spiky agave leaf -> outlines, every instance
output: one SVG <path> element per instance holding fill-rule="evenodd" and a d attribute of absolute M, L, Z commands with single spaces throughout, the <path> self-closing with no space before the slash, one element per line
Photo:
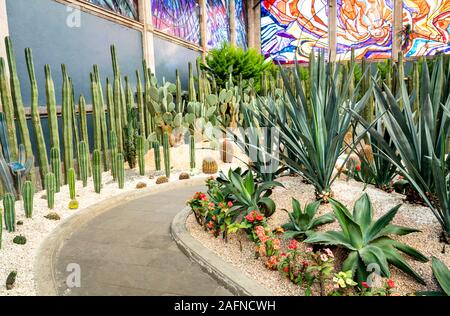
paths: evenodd
<path fill-rule="evenodd" d="M 418 251 L 411 247 L 405 244 L 392 239 L 387 235 L 403 235 L 417 231 L 417 230 L 389 224 L 393 219 L 399 210 L 399 206 L 395 206 L 385 214 L 375 221 L 373 219 L 372 205 L 368 196 L 365 192 L 355 203 L 352 215 L 342 203 L 331 199 L 333 210 L 342 230 L 338 232 L 334 231 L 330 231 L 323 233 L 313 233 L 304 241 L 308 243 L 315 243 L 340 246 L 349 250 L 349 254 L 343 264 L 343 271 L 352 270 L 359 282 L 366 281 L 368 276 L 368 266 L 375 263 L 381 275 L 388 278 L 390 274 L 389 267 L 390 264 L 395 266 L 412 277 L 420 283 L 425 284 L 424 279 L 414 271 L 400 254 L 402 252 L 414 259 L 423 262 L 429 261 L 426 257 Z"/>

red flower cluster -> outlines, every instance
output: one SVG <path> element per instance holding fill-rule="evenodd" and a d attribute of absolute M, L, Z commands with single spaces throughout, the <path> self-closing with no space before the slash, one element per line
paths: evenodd
<path fill-rule="evenodd" d="M 295 250 L 296 250 L 298 246 L 298 242 L 294 239 L 293 238 L 290 242 L 289 246 L 288 244 L 288 249 Z"/>
<path fill-rule="evenodd" d="M 207 194 L 205 194 L 201 192 L 196 192 L 194 195 L 194 199 L 199 199 L 205 201 L 209 200 L 208 199 L 206 195 Z"/>
<path fill-rule="evenodd" d="M 387 286 L 390 288 L 395 288 L 395 284 L 393 280 L 389 279 L 387 282 Z"/>
<path fill-rule="evenodd" d="M 356 171 L 359 171 L 357 172 L 361 171 L 361 167 L 362 166 L 358 165 L 355 167 Z"/>
<path fill-rule="evenodd" d="M 254 221 L 258 221 L 260 222 L 264 220 L 264 216 L 263 215 L 258 212 L 260 211 L 254 210 L 245 217 L 248 222 L 253 223 Z"/>
<path fill-rule="evenodd" d="M 369 286 L 367 282 L 362 282 L 361 284 L 364 288 L 368 289 L 366 288 L 369 288 Z"/>

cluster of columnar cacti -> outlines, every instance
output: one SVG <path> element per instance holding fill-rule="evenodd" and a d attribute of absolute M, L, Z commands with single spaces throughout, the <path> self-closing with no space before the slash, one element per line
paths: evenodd
<path fill-rule="evenodd" d="M 3 198 L 4 218 L 5 223 L 5 227 L 8 232 L 14 232 L 16 223 L 15 218 L 16 218 L 15 211 L 15 204 L 16 200 L 14 194 L 10 193 L 6 193 Z"/>
<path fill-rule="evenodd" d="M 22 192 L 23 202 L 25 213 L 26 218 L 32 218 L 33 208 L 34 187 L 31 181 L 25 181 L 22 187 Z"/>

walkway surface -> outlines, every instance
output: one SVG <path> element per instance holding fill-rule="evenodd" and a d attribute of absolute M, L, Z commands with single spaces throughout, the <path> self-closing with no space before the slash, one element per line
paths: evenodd
<path fill-rule="evenodd" d="M 220 285 L 210 276 L 201 270 L 200 266 L 190 260 L 180 251 L 170 235 L 170 225 L 173 218 L 184 206 L 185 202 L 195 191 L 204 190 L 203 186 L 178 189 L 149 196 L 131 202 L 112 209 L 96 217 L 71 235 L 64 243 L 56 259 L 55 266 L 55 275 L 59 295 L 192 295 L 196 296 L 213 295 L 232 295 L 229 291 Z M 81 287 L 68 289 L 65 281 L 70 274 L 66 269 L 71 262 L 79 265 L 81 274 Z"/>

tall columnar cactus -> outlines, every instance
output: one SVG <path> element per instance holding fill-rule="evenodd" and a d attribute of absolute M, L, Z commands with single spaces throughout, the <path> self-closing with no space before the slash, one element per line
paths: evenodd
<path fill-rule="evenodd" d="M 87 146 L 85 142 L 81 141 L 79 145 L 80 155 L 79 162 L 80 176 L 83 184 L 83 188 L 87 186 L 88 172 L 89 166 L 88 168 L 89 162 L 89 151 Z"/>
<path fill-rule="evenodd" d="M 25 213 L 26 218 L 32 218 L 33 208 L 34 187 L 31 181 L 25 181 L 22 187 L 22 192 L 23 202 Z M 44 183 L 45 179 L 45 177 L 43 181 Z"/>
<path fill-rule="evenodd" d="M 63 135 L 64 153 L 64 175 L 65 183 L 68 184 L 68 170 L 74 167 L 74 163 L 73 159 L 74 155 L 73 140 L 73 129 L 72 125 L 73 121 L 71 105 L 71 99 L 72 97 L 70 80 L 67 74 L 65 65 L 61 66 L 63 77 L 62 102 Z"/>
<path fill-rule="evenodd" d="M 8 232 L 14 232 L 15 230 L 15 217 L 16 219 L 15 212 L 15 204 L 16 200 L 14 194 L 10 193 L 6 193 L 3 198 L 4 216 L 5 226 Z"/>
<path fill-rule="evenodd" d="M 398 57 L 397 68 L 398 75 L 396 89 L 399 90 L 401 86 L 401 83 L 404 82 L 405 78 L 404 65 L 403 55 L 403 51 L 400 50 L 398 53 Z M 402 110 L 403 107 L 403 101 L 401 97 L 399 100 L 399 105 Z"/>
<path fill-rule="evenodd" d="M 178 69 L 176 69 L 176 97 L 175 106 L 176 104 L 175 110 L 177 113 L 181 113 L 182 105 L 182 93 L 181 82 Z"/>
<path fill-rule="evenodd" d="M 137 102 L 139 122 L 139 135 L 145 138 L 146 133 L 145 128 L 145 120 L 144 99 L 144 95 L 142 90 L 142 86 L 141 79 L 139 73 L 139 71 L 136 71 L 137 86 L 136 90 L 137 94 Z"/>
<path fill-rule="evenodd" d="M 111 52 L 114 75 L 113 94 L 114 105 L 114 109 L 116 128 L 116 132 L 118 147 L 118 152 L 122 152 L 123 148 L 122 131 L 122 89 L 120 77 L 120 69 L 117 60 L 115 46 L 111 46 Z"/>
<path fill-rule="evenodd" d="M 189 139 L 190 145 L 190 167 L 191 169 L 195 169 L 196 165 L 195 148 L 195 139 L 194 135 L 190 135 Z"/>
<path fill-rule="evenodd" d="M 111 131 L 110 136 L 111 157 L 111 166 L 112 164 L 111 171 L 112 175 L 114 180 L 116 180 L 116 160 L 118 152 L 117 137 L 115 131 Z"/>
<path fill-rule="evenodd" d="M 51 148 L 50 152 L 51 160 L 50 158 L 52 172 L 54 173 L 55 179 L 55 188 L 56 192 L 60 192 L 61 182 L 61 161 L 60 152 L 59 148 L 55 147 Z"/>
<path fill-rule="evenodd" d="M 49 209 L 53 209 L 54 207 L 55 196 L 55 192 L 57 188 L 56 178 L 54 173 L 50 172 L 46 175 L 45 180 L 45 185 L 47 200 L 47 205 Z"/>
<path fill-rule="evenodd" d="M 101 138 L 104 171 L 108 171 L 110 166 L 109 155 L 108 132 L 106 119 L 105 108 L 103 93 L 98 66 L 94 64 L 94 73 L 95 79 L 97 83 L 98 95 L 98 112 L 100 120 Z"/>
<path fill-rule="evenodd" d="M 145 159 L 146 149 L 145 138 L 141 135 L 137 137 L 137 153 L 138 159 L 139 173 L 141 176 L 145 175 Z"/>
<path fill-rule="evenodd" d="M 12 43 L 10 37 L 5 37 L 5 43 L 8 61 L 10 78 L 11 94 L 15 111 L 15 116 L 19 126 L 19 130 L 22 142 L 25 147 L 26 156 L 29 157 L 33 156 L 33 152 L 25 113 L 24 108 L 21 92 L 21 88 L 19 79 L 17 73 L 16 62 Z M 30 178 L 33 183 L 35 183 L 35 171 L 33 166 L 30 172 Z"/>
<path fill-rule="evenodd" d="M 167 178 L 171 177 L 170 176 L 170 152 L 169 137 L 168 133 L 164 133 L 163 136 L 163 151 L 164 159 L 165 173 Z"/>
<path fill-rule="evenodd" d="M 101 160 L 101 155 L 99 150 L 95 149 L 93 152 L 93 176 L 94 188 L 96 193 L 100 193 L 102 184 L 102 179 Z"/>
<path fill-rule="evenodd" d="M 34 134 L 37 147 L 38 158 L 39 168 L 39 172 L 41 176 L 41 182 L 44 178 L 48 171 L 48 165 L 47 148 L 45 145 L 44 134 L 42 130 L 41 119 L 39 112 L 39 93 L 37 84 L 35 70 L 34 72 L 33 54 L 30 48 L 25 48 L 25 55 L 28 71 L 28 75 L 30 79 L 31 93 L 31 120 L 33 124 Z"/>
<path fill-rule="evenodd" d="M 198 101 L 200 102 L 204 102 L 205 93 L 204 92 L 204 81 L 202 71 L 200 66 L 201 60 L 202 59 L 198 58 L 196 60 L 197 73 L 198 91 Z"/>
<path fill-rule="evenodd" d="M 4 59 L 0 57 L 0 99 L 2 104 L 2 108 L 4 113 L 6 126 L 7 128 L 11 159 L 16 161 L 18 158 L 18 144 L 16 134 L 16 129 L 14 117 L 14 112 L 13 101 L 12 101 L 8 82 L 6 72 Z"/>
<path fill-rule="evenodd" d="M 119 188 L 122 189 L 124 188 L 124 157 L 122 153 L 118 153 L 116 159 L 116 168 L 118 184 Z"/>
<path fill-rule="evenodd" d="M 364 57 L 361 64 L 363 79 L 362 77 L 361 89 L 361 93 L 364 94 L 370 87 L 371 73 L 371 69 L 370 65 L 367 64 L 367 61 L 365 57 Z M 363 111 L 363 118 L 369 123 L 373 122 L 374 116 L 374 102 L 373 98 L 371 94 Z M 366 140 L 368 140 L 367 137 Z"/>
<path fill-rule="evenodd" d="M 75 188 L 76 176 L 74 168 L 70 168 L 68 171 L 68 181 L 70 198 L 71 200 L 75 199 L 76 193 Z"/>
<path fill-rule="evenodd" d="M 108 120 L 108 125 L 109 133 L 116 130 L 115 114 L 114 109 L 114 98 L 113 87 L 108 77 L 106 80 L 106 93 L 107 97 L 106 98 L 107 102 Z"/>
<path fill-rule="evenodd" d="M 73 133 L 75 145 L 76 160 L 78 165 L 76 170 L 77 172 L 77 179 L 80 179 L 79 161 L 80 159 L 79 145 L 80 139 L 78 125 L 79 127 L 78 121 L 79 121 L 75 103 L 74 87 L 73 84 L 71 77 L 70 79 L 71 93 L 70 104 L 72 117 L 72 121 Z"/>
<path fill-rule="evenodd" d="M 192 67 L 192 63 L 188 63 L 189 80 L 188 85 L 188 99 L 190 102 L 194 102 L 198 100 L 197 99 L 195 85 Z"/>
<path fill-rule="evenodd" d="M 413 109 L 416 114 L 414 117 L 417 120 L 420 116 L 418 112 L 419 111 L 420 97 L 420 82 L 419 67 L 417 62 L 414 62 L 413 65 L 412 84 L 413 88 L 412 89 L 415 94 L 415 97 L 413 105 Z"/>
<path fill-rule="evenodd" d="M 154 141 L 152 144 L 154 152 L 155 169 L 159 171 L 160 169 L 161 171 L 160 151 L 160 145 L 159 141 Z"/>
<path fill-rule="evenodd" d="M 44 66 L 46 82 L 46 99 L 47 107 L 48 123 L 50 134 L 50 148 L 60 148 L 58 122 L 56 106 L 56 98 L 54 84 L 52 77 L 51 70 L 50 66 L 48 64 Z"/>
<path fill-rule="evenodd" d="M 94 148 L 98 150 L 101 150 L 101 125 L 99 111 L 99 93 L 98 84 L 93 73 L 92 72 L 90 76 L 91 78 L 91 84 L 92 106 L 92 116 L 93 124 L 94 144 Z"/>
<path fill-rule="evenodd" d="M 88 153 L 89 151 L 89 142 L 87 118 L 86 107 L 86 102 L 84 96 L 81 94 L 79 98 L 79 104 L 80 124 L 81 140 L 85 143 L 88 148 Z M 91 176 L 92 172 L 91 165 L 92 164 L 88 163 L 88 176 Z"/>

